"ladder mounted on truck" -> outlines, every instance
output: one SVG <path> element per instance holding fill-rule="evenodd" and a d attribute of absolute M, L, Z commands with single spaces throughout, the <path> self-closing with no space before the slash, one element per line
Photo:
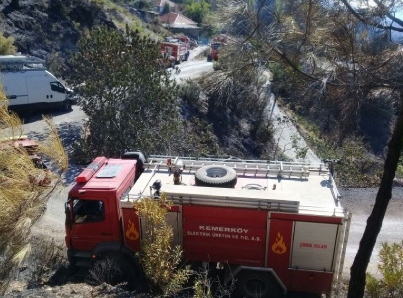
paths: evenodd
<path fill-rule="evenodd" d="M 134 201 L 143 197 L 154 197 L 162 193 L 175 202 L 181 204 L 189 204 L 219 206 L 229 206 L 297 213 L 324 215 L 343 212 L 339 205 L 339 194 L 337 188 L 326 164 L 316 163 L 288 162 L 261 160 L 245 160 L 234 158 L 212 158 L 174 157 L 163 155 L 151 155 L 146 158 L 142 156 L 141 161 L 142 173 L 131 190 L 128 197 L 123 198 L 122 202 Z M 230 168 L 234 173 L 227 172 L 226 168 Z"/>
<path fill-rule="evenodd" d="M 236 171 L 238 175 L 244 175 L 249 174 L 263 176 L 267 176 L 285 177 L 292 178 L 290 177 L 308 178 L 311 172 L 324 173 L 328 173 L 329 171 L 328 167 L 323 164 L 316 164 L 292 162 L 256 160 L 244 160 L 236 158 L 218 159 L 220 158 L 206 158 L 184 157 L 177 157 L 170 163 L 175 166 L 179 163 L 181 164 L 177 166 L 182 166 L 185 173 L 192 173 L 204 166 L 215 165 L 224 165 L 232 168 Z M 171 159 L 171 157 L 162 155 L 152 155 L 148 157 L 148 162 L 143 165 L 145 169 L 167 169 L 171 166 L 166 161 Z"/>

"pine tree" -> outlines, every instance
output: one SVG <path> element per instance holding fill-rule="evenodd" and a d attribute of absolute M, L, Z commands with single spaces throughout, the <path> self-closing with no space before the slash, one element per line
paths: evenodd
<path fill-rule="evenodd" d="M 92 30 L 89 35 L 82 38 L 78 43 L 77 51 L 70 60 L 70 67 L 68 82 L 73 86 L 79 86 L 80 97 L 78 103 L 88 116 L 88 125 L 89 131 L 88 140 L 89 148 L 93 155 L 105 155 L 109 157 L 117 157 L 126 149 L 141 149 L 142 151 L 156 153 L 161 152 L 165 153 L 177 128 L 178 119 L 177 98 L 178 89 L 175 81 L 171 80 L 168 71 L 160 67 L 159 58 L 161 57 L 159 43 L 147 37 L 142 37 L 138 31 L 132 31 L 126 28 L 126 33 L 104 27 L 100 27 Z"/>

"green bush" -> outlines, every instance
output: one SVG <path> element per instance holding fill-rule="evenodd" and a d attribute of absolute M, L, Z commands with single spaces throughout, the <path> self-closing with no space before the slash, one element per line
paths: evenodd
<path fill-rule="evenodd" d="M 143 235 L 142 244 L 140 255 L 140 261 L 143 267 L 145 273 L 151 285 L 153 294 L 173 295 L 183 290 L 183 286 L 193 271 L 187 266 L 179 268 L 182 256 L 182 252 L 179 246 L 173 247 L 171 244 L 173 236 L 173 228 L 167 224 L 166 216 L 170 207 L 172 206 L 172 202 L 167 200 L 163 193 L 159 199 L 150 198 L 146 198 L 140 201 L 136 202 L 134 206 L 136 211 L 145 223 L 146 227 L 145 235 Z"/>
<path fill-rule="evenodd" d="M 184 84 L 181 85 L 179 91 L 179 96 L 186 102 L 194 106 L 198 104 L 200 96 L 201 90 L 200 86 L 196 83 L 190 79 L 187 79 Z"/>
<path fill-rule="evenodd" d="M 382 243 L 382 247 L 380 253 L 380 263 L 378 268 L 384 278 L 378 280 L 370 274 L 367 274 L 366 285 L 366 289 L 369 295 L 374 298 L 381 297 L 403 297 L 403 240 L 400 244 L 396 243 L 390 244 L 386 243 Z"/>

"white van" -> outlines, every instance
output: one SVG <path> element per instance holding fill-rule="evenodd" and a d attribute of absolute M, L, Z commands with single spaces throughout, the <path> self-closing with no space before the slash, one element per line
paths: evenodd
<path fill-rule="evenodd" d="M 13 55 L 0 56 L 1 76 L 1 83 L 4 91 L 9 101 L 9 109 L 18 112 L 41 110 L 59 108 L 65 111 L 71 110 L 71 101 L 68 96 L 71 90 L 63 85 L 58 79 L 45 68 L 45 61 L 36 57 L 31 56 Z"/>

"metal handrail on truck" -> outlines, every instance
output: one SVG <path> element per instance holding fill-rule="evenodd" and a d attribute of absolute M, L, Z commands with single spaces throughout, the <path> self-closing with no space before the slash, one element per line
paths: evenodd
<path fill-rule="evenodd" d="M 171 162 L 174 166 L 178 160 L 183 162 L 184 171 L 190 173 L 199 169 L 204 166 L 215 165 L 224 165 L 233 168 L 239 175 L 254 174 L 254 175 L 263 174 L 267 176 L 270 174 L 280 177 L 288 176 L 288 178 L 293 177 L 307 178 L 311 172 L 326 173 L 329 171 L 325 164 L 321 164 L 301 163 L 291 162 L 273 161 L 251 160 L 225 159 L 182 157 L 177 157 Z M 149 169 L 157 165 L 159 170 L 170 167 L 166 162 L 171 156 L 157 155 L 148 156 L 148 161 L 144 166 L 145 169 Z M 192 163 L 187 163 L 188 161 Z"/>

